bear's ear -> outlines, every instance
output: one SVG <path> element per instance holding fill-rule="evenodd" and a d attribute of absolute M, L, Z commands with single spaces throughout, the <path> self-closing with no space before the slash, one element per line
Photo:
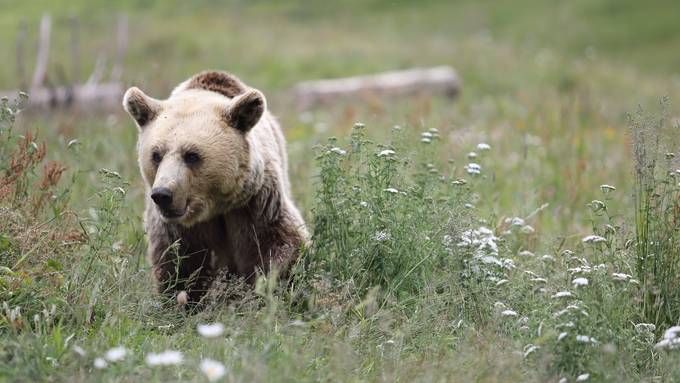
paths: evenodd
<path fill-rule="evenodd" d="M 258 123 L 264 112 L 266 107 L 266 102 L 263 94 L 259 90 L 251 89 L 245 93 L 234 98 L 232 104 L 227 110 L 224 115 L 225 122 L 230 126 L 244 133 L 247 132 Z"/>
<path fill-rule="evenodd" d="M 123 107 L 132 117 L 136 122 L 139 128 L 142 129 L 157 117 L 161 109 L 161 105 L 160 101 L 148 96 L 137 87 L 131 87 L 126 92 L 123 99 Z"/>

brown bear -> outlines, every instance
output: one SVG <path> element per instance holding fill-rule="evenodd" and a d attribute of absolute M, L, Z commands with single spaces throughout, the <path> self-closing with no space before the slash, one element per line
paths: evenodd
<path fill-rule="evenodd" d="M 219 273 L 240 277 L 252 283 L 258 272 L 267 273 L 273 266 L 284 273 L 297 257 L 308 236 L 303 220 L 291 197 L 287 168 L 285 141 L 279 124 L 267 110 L 265 98 L 261 92 L 247 86 L 235 76 L 224 72 L 209 71 L 197 74 L 175 88 L 167 100 L 157 100 L 146 95 L 134 86 L 125 93 L 123 105 L 139 127 L 138 159 L 146 190 L 146 206 L 144 224 L 148 239 L 148 255 L 160 291 L 172 295 L 179 294 L 178 301 L 198 302 Z"/>

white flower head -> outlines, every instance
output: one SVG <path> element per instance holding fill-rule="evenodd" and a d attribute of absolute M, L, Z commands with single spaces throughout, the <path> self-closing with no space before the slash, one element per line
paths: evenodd
<path fill-rule="evenodd" d="M 475 163 L 470 163 L 466 165 L 465 164 L 464 168 L 468 174 L 474 174 L 472 175 L 481 174 L 481 167 L 479 164 Z"/>
<path fill-rule="evenodd" d="M 198 333 L 202 336 L 206 338 L 214 338 L 222 335 L 224 331 L 224 327 L 222 323 L 217 322 L 210 324 L 198 324 L 197 327 Z"/>
<path fill-rule="evenodd" d="M 81 347 L 77 345 L 74 345 L 72 348 L 73 351 L 81 357 L 82 357 L 86 356 L 87 352 Z"/>
<path fill-rule="evenodd" d="M 127 351 L 124 347 L 120 346 L 119 346 L 108 350 L 105 355 L 105 358 L 109 361 L 113 362 L 122 361 L 125 357 L 127 355 Z"/>
<path fill-rule="evenodd" d="M 468 158 L 470 159 L 474 159 L 478 157 L 478 154 L 477 153 L 473 151 L 474 152 L 469 152 L 467 155 Z"/>
<path fill-rule="evenodd" d="M 628 274 L 622 273 L 612 273 L 612 278 L 617 281 L 626 281 L 633 277 L 632 276 Z"/>
<path fill-rule="evenodd" d="M 531 234 L 535 232 L 535 230 L 532 226 L 528 225 L 524 225 L 520 230 L 521 233 L 526 234 Z"/>
<path fill-rule="evenodd" d="M 103 369 L 107 367 L 108 365 L 107 361 L 105 359 L 101 358 L 97 357 L 99 358 L 95 358 L 93 363 L 95 368 L 99 369 Z"/>
<path fill-rule="evenodd" d="M 615 187 L 607 184 L 602 184 L 604 185 L 600 185 L 600 190 L 601 188 L 602 192 L 607 193 L 613 191 L 617 190 L 616 189 Z"/>
<path fill-rule="evenodd" d="M 391 156 L 395 154 L 395 151 L 391 150 L 387 149 L 389 150 L 383 150 L 376 155 L 379 157 L 386 157 Z"/>
<path fill-rule="evenodd" d="M 508 309 L 501 312 L 502 317 L 503 316 L 510 317 L 515 317 L 519 315 L 514 311 Z"/>
<path fill-rule="evenodd" d="M 583 243 L 597 243 L 606 242 L 606 238 L 600 236 L 594 235 L 591 235 L 584 237 L 582 240 Z"/>
<path fill-rule="evenodd" d="M 581 277 L 577 278 L 576 277 L 573 281 L 572 279 L 572 283 L 575 287 L 584 286 L 588 285 L 588 279 Z"/>
<path fill-rule="evenodd" d="M 330 149 L 329 152 L 337 154 L 341 156 L 344 156 L 346 153 L 346 151 L 338 147 L 334 147 Z"/>
<path fill-rule="evenodd" d="M 217 361 L 210 359 L 203 359 L 200 364 L 201 371 L 205 374 L 209 381 L 213 382 L 218 380 L 224 376 L 226 372 L 225 366 L 221 363 Z"/>
<path fill-rule="evenodd" d="M 183 354 L 178 351 L 169 350 L 159 353 L 151 353 L 147 354 L 145 360 L 148 365 L 152 366 L 175 365 L 183 363 Z"/>
<path fill-rule="evenodd" d="M 585 373 L 577 376 L 576 381 L 577 382 L 583 382 L 589 380 L 591 374 Z"/>
<path fill-rule="evenodd" d="M 392 194 L 396 194 L 399 193 L 399 190 L 395 188 L 390 188 L 392 187 L 384 189 L 384 191 Z"/>
<path fill-rule="evenodd" d="M 477 145 L 477 149 L 480 151 L 486 151 L 491 149 L 491 146 L 489 144 L 485 143 L 480 143 Z"/>
<path fill-rule="evenodd" d="M 568 334 L 567 332 L 561 332 L 558 336 L 557 340 L 560 341 L 565 338 L 565 337 L 569 335 Z"/>
<path fill-rule="evenodd" d="M 389 232 L 382 230 L 384 231 L 380 231 L 376 232 L 373 236 L 372 239 L 378 242 L 383 242 L 391 239 L 391 235 Z"/>
<path fill-rule="evenodd" d="M 551 296 L 551 298 L 557 299 L 560 298 L 567 298 L 572 297 L 572 293 L 568 291 L 560 291 Z"/>
<path fill-rule="evenodd" d="M 664 334 L 663 338 L 666 339 L 672 339 L 676 338 L 678 333 L 680 333 L 680 326 L 672 326 L 665 331 Z"/>
<path fill-rule="evenodd" d="M 586 335 L 577 335 L 576 337 L 576 341 L 582 343 L 589 343 L 596 344 L 597 342 L 598 341 L 594 338 L 590 337 Z"/>

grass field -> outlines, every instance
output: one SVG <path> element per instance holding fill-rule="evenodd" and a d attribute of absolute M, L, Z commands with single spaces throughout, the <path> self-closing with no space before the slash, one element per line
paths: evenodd
<path fill-rule="evenodd" d="M 672 326 L 680 324 L 680 232 L 680 136 L 678 100 L 680 93 L 680 6 L 670 1 L 471 2 L 424 1 L 268 2 L 168 2 L 157 1 L 79 2 L 0 2 L 0 49 L 7 61 L 0 68 L 0 89 L 19 86 L 13 62 L 17 25 L 26 21 L 32 41 L 41 14 L 51 11 L 54 21 L 50 79 L 58 84 L 69 71 L 67 18 L 78 14 L 82 25 L 82 79 L 91 72 L 98 52 L 110 50 L 117 12 L 129 15 L 131 37 L 124 78 L 154 96 L 164 98 L 176 83 L 207 67 L 231 71 L 266 94 L 287 135 L 293 192 L 313 234 L 314 244 L 296 267 L 288 287 L 263 277 L 254 289 L 230 287 L 244 298 L 190 315 L 156 295 L 145 258 L 145 240 L 141 225 L 143 190 L 135 156 L 136 129 L 123 111 L 15 113 L 12 102 L 2 106 L 0 122 L 0 381 L 205 381 L 199 363 L 209 357 L 225 367 L 224 381 L 621 381 L 673 381 L 680 378 Z M 286 92 L 296 81 L 442 64 L 454 66 L 464 81 L 459 99 L 430 98 L 344 103 L 299 113 Z M 144 357 L 166 350 L 183 352 L 183 363 L 151 367 Z M 213 339 L 199 335 L 198 324 L 223 323 L 225 333 Z M 110 352 L 116 346 L 127 350 L 123 357 Z M 385 148 L 396 153 L 377 156 Z"/>

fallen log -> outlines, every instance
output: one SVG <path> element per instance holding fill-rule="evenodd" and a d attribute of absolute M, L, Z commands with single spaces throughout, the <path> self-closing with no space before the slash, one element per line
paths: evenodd
<path fill-rule="evenodd" d="M 120 106 L 124 90 L 122 83 L 114 82 L 109 83 L 89 84 L 54 87 L 55 88 L 44 87 L 33 89 L 29 92 L 29 98 L 24 106 L 29 109 L 43 109 L 73 107 L 80 109 L 112 109 Z M 7 91 L 0 92 L 0 98 L 5 97 L 11 100 L 18 98 L 19 90 Z"/>
<path fill-rule="evenodd" d="M 307 81 L 299 83 L 293 87 L 296 103 L 301 109 L 306 109 L 314 105 L 326 103 L 339 99 L 345 99 L 370 96 L 407 96 L 417 94 L 441 94 L 452 98 L 458 95 L 460 91 L 460 80 L 454 69 L 448 66 L 440 66 L 431 68 L 419 68 L 387 72 L 371 75 L 342 78 Z"/>

